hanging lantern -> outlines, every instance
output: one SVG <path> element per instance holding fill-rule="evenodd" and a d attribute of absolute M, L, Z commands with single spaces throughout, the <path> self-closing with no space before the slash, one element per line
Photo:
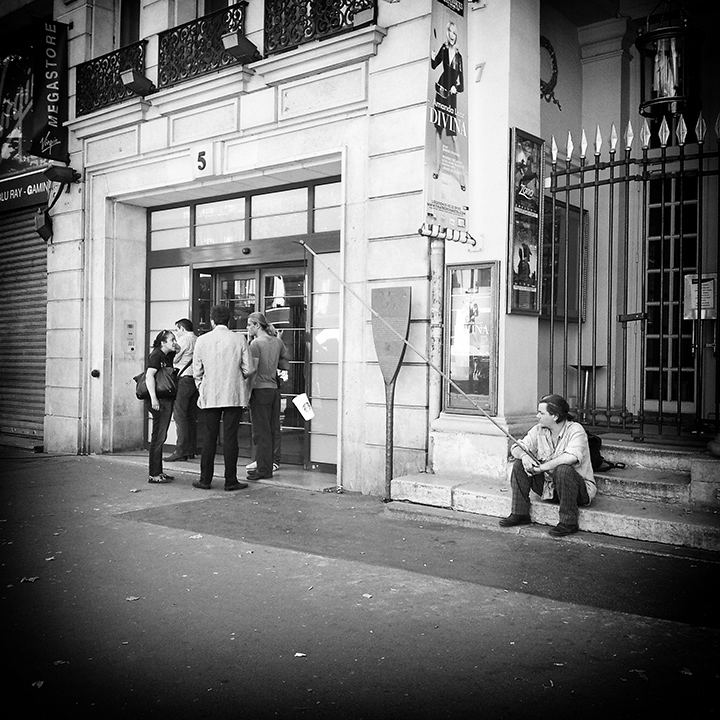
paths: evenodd
<path fill-rule="evenodd" d="M 696 52 L 699 41 L 698 34 L 689 27 L 689 15 L 678 2 L 667 1 L 659 3 L 646 19 L 644 27 L 640 29 L 635 45 L 639 53 L 641 76 L 641 99 L 639 113 L 645 117 L 660 118 L 668 114 L 676 116 L 692 107 L 697 100 Z"/>

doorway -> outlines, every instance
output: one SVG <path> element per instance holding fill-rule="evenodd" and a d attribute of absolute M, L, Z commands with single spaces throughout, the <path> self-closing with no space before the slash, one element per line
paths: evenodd
<path fill-rule="evenodd" d="M 193 315 L 199 318 L 198 330 L 200 334 L 210 330 L 209 315 L 212 304 L 227 304 L 231 310 L 230 330 L 246 333 L 248 316 L 255 311 L 263 312 L 285 344 L 291 357 L 288 379 L 281 384 L 281 440 L 276 457 L 280 463 L 307 466 L 309 457 L 309 429 L 292 401 L 297 395 L 306 392 L 307 361 L 306 352 L 307 296 L 307 276 L 304 266 L 288 266 L 244 268 L 240 270 L 221 269 L 197 272 L 196 285 L 198 291 Z M 239 441 L 240 455 L 253 456 L 251 421 L 248 409 L 241 422 Z"/>

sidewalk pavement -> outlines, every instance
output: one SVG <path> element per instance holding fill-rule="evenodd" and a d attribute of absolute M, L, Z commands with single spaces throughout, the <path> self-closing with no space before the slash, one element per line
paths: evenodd
<path fill-rule="evenodd" d="M 371 496 L 330 492 L 335 483 L 314 475 L 315 489 L 292 488 L 292 472 L 234 493 L 223 493 L 221 478 L 210 492 L 191 487 L 198 474 L 188 463 L 169 485 L 148 485 L 145 454 L 88 457 L 33 455 L 10 451 L 0 458 L 3 613 L 9 671 L 4 674 L 5 696 L 31 718 L 54 718 L 66 710 L 78 718 L 207 718 L 244 717 L 381 718 L 548 717 L 573 708 L 586 718 L 620 716 L 662 707 L 681 697 L 712 717 L 719 671 L 717 651 L 720 625 L 711 592 L 719 563 L 715 555 L 577 535 L 566 543 L 540 534 L 499 531 L 495 518 L 479 518 L 474 527 L 449 527 L 431 513 L 409 520 Z"/>

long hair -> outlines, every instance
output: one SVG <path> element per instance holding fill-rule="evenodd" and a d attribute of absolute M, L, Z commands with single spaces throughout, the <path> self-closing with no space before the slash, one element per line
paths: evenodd
<path fill-rule="evenodd" d="M 541 403 L 545 403 L 549 414 L 557 416 L 557 422 L 559 423 L 565 420 L 573 420 L 573 416 L 569 412 L 569 405 L 565 399 L 560 394 L 549 394 L 542 397 L 539 402 Z"/>
<path fill-rule="evenodd" d="M 277 336 L 277 331 L 273 325 L 268 322 L 266 316 L 261 312 L 252 312 L 248 317 L 248 322 L 253 321 L 259 325 L 271 336 Z"/>

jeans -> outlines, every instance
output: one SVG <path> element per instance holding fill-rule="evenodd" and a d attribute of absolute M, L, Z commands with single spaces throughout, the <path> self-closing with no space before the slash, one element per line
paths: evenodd
<path fill-rule="evenodd" d="M 253 442 L 256 448 L 255 458 L 257 463 L 256 473 L 265 477 L 273 477 L 273 455 L 276 444 L 279 440 L 280 394 L 277 389 L 267 388 L 260 388 L 252 390 L 250 402 Z"/>
<path fill-rule="evenodd" d="M 175 399 L 174 410 L 174 417 L 177 431 L 176 454 L 182 456 L 195 455 L 197 444 L 197 418 L 198 410 L 197 406 L 198 390 L 192 377 L 185 376 L 178 379 L 178 391 Z"/>
<path fill-rule="evenodd" d="M 159 398 L 160 410 L 157 411 L 153 410 L 149 402 L 146 402 L 146 407 L 151 414 L 153 419 L 149 453 L 149 476 L 157 476 L 163 472 L 162 457 L 163 448 L 167 435 L 173 411 L 173 400 L 168 398 Z"/>
<path fill-rule="evenodd" d="M 224 426 L 223 443 L 224 473 L 226 487 L 235 484 L 237 480 L 238 434 L 239 423 L 242 413 L 242 407 L 207 408 L 202 411 L 206 429 L 201 456 L 201 471 L 200 482 L 206 485 L 210 485 L 213 479 L 214 469 L 214 462 L 221 418 Z"/>
<path fill-rule="evenodd" d="M 555 486 L 555 496 L 560 503 L 559 516 L 559 524 L 570 525 L 577 525 L 579 516 L 578 505 L 588 505 L 590 501 L 584 480 L 571 465 L 560 465 L 550 472 Z M 545 479 L 544 474 L 528 475 L 520 459 L 516 459 L 513 464 L 511 478 L 512 494 L 512 514 L 523 515 L 530 515 L 530 504 L 529 493 L 531 489 L 538 495 L 542 495 Z"/>

